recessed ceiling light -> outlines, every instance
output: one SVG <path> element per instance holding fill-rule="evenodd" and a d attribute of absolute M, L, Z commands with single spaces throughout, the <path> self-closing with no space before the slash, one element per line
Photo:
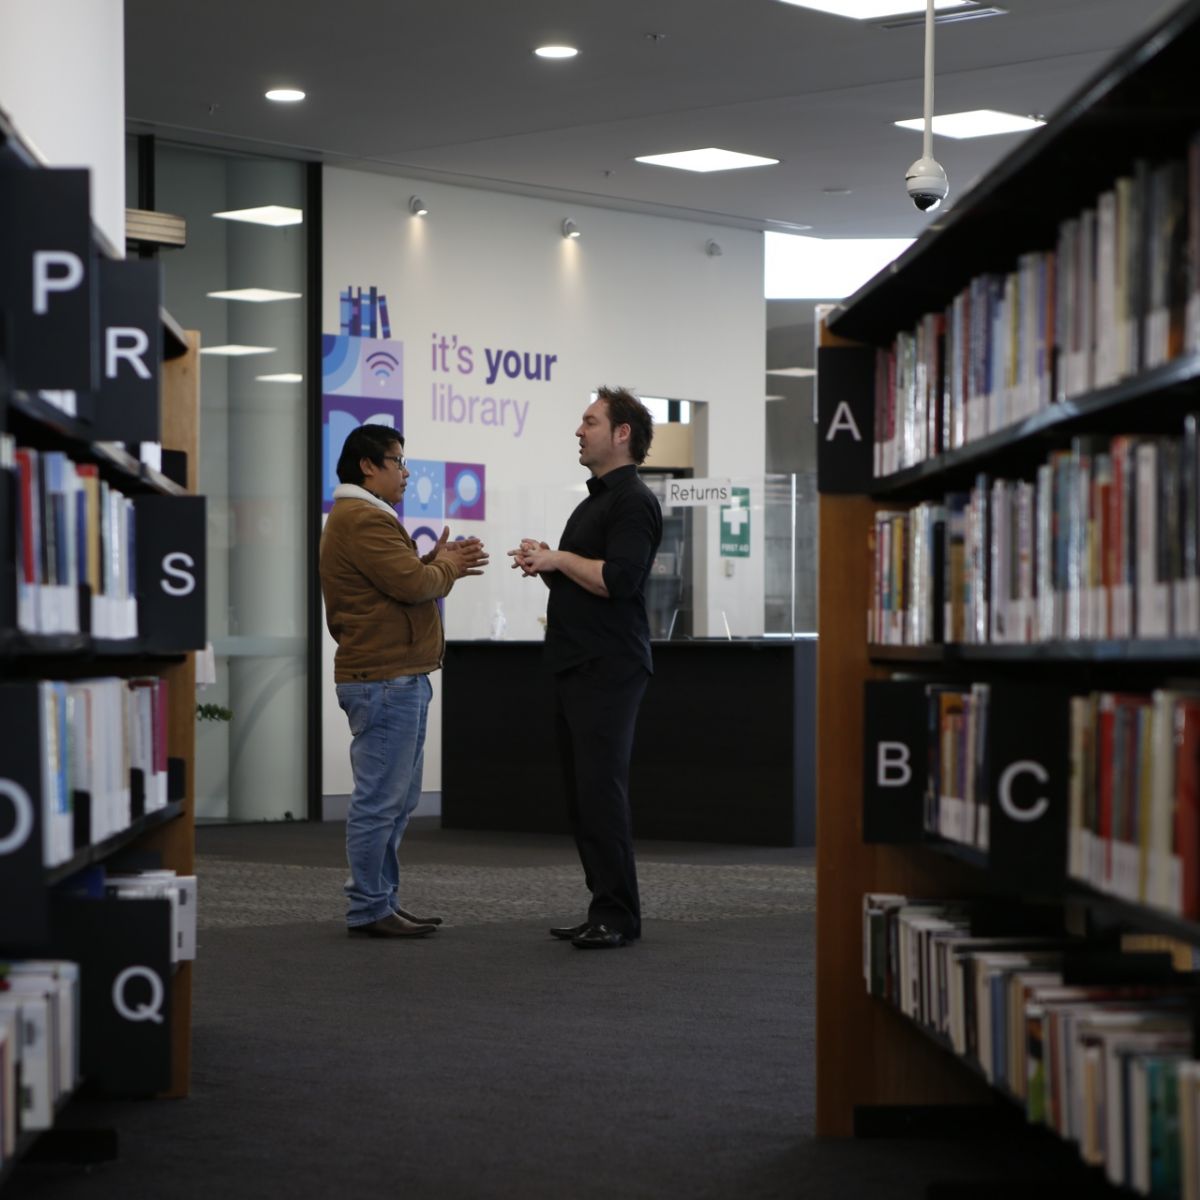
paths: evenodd
<path fill-rule="evenodd" d="M 278 227 L 299 224 L 303 222 L 303 213 L 301 209 L 276 205 L 269 205 L 252 208 L 212 213 L 215 218 L 253 223 Z"/>
<path fill-rule="evenodd" d="M 255 377 L 257 381 L 280 383 L 298 383 L 303 381 L 303 376 L 299 373 L 280 373 L 276 374 L 271 374 L 259 375 Z"/>
<path fill-rule="evenodd" d="M 823 239 L 769 232 L 764 233 L 764 292 L 767 299 L 811 299 L 834 300 L 850 295 L 912 244 L 912 239 Z M 793 370 L 782 368 L 789 375 Z"/>
<path fill-rule="evenodd" d="M 578 53 L 577 48 L 568 45 L 556 44 L 540 46 L 534 50 L 535 55 L 549 59 L 566 59 L 575 57 Z"/>
<path fill-rule="evenodd" d="M 815 376 L 816 372 L 815 368 L 805 367 L 786 367 L 788 368 L 767 369 L 766 374 L 791 377 L 796 378 L 809 378 Z"/>
<path fill-rule="evenodd" d="M 276 349 L 271 347 L 237 344 L 226 344 L 201 348 L 200 354 L 236 357 L 270 353 Z"/>
<path fill-rule="evenodd" d="M 829 14 L 861 20 L 872 20 L 903 13 L 922 12 L 926 10 L 925 0 L 783 0 L 783 2 Z M 935 11 L 951 10 L 971 6 L 975 0 L 935 0 Z"/>
<path fill-rule="evenodd" d="M 703 173 L 779 164 L 779 160 L 711 147 L 657 155 L 637 156 L 635 162 Z"/>
<path fill-rule="evenodd" d="M 301 101 L 305 99 L 306 94 L 303 90 L 284 88 L 268 90 L 264 95 L 269 100 L 284 103 L 291 103 Z"/>
<path fill-rule="evenodd" d="M 933 133 L 958 139 L 963 139 L 1030 130 L 1045 124 L 1045 120 L 990 110 L 975 110 L 934 116 L 932 124 Z M 899 127 L 920 131 L 924 130 L 924 121 L 921 117 L 894 122 Z"/>
<path fill-rule="evenodd" d="M 288 299 L 302 298 L 302 293 L 279 291 L 271 289 L 250 287 L 246 288 L 212 292 L 206 293 L 210 298 L 258 303 L 277 301 Z"/>

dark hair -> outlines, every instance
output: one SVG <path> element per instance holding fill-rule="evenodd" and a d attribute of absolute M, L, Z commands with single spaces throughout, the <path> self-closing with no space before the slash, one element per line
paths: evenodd
<path fill-rule="evenodd" d="M 622 424 L 628 424 L 630 428 L 629 448 L 633 462 L 640 465 L 644 462 L 653 439 L 653 419 L 648 409 L 627 389 L 602 386 L 597 389 L 597 399 L 605 400 L 610 423 L 614 430 Z"/>
<path fill-rule="evenodd" d="M 366 424 L 354 429 L 346 438 L 336 468 L 338 478 L 341 483 L 361 485 L 365 480 L 359 464 L 362 458 L 366 458 L 382 468 L 384 455 L 397 443 L 403 448 L 405 440 L 393 427 L 376 424 Z"/>

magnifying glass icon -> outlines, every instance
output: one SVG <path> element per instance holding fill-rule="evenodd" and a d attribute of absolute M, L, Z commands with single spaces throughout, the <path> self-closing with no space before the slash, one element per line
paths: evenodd
<path fill-rule="evenodd" d="M 449 515 L 454 515 L 463 505 L 469 508 L 477 503 L 482 490 L 481 482 L 476 472 L 470 469 L 464 469 L 457 476 L 454 482 L 454 497 L 448 509 Z"/>

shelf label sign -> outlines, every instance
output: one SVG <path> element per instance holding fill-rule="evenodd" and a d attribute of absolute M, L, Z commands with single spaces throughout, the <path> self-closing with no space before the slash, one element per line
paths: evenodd
<path fill-rule="evenodd" d="M 139 638 L 149 651 L 172 652 L 203 648 L 206 642 L 205 583 L 206 559 L 206 509 L 204 497 L 150 495 L 135 497 L 137 548 Z"/>
<path fill-rule="evenodd" d="M 112 989 L 113 1004 L 119 1016 L 126 1021 L 135 1022 L 151 1021 L 158 1024 L 163 1023 L 164 986 L 158 973 L 148 967 L 135 965 L 123 969 L 115 978 Z M 127 986 L 138 979 L 149 987 L 148 997 L 131 1004 Z M 135 988 L 134 995 L 144 992 L 144 988 Z"/>
<path fill-rule="evenodd" d="M 28 390 L 93 390 L 98 378 L 96 277 L 90 211 L 90 181 L 87 169 L 53 169 L 5 170 L 0 188 L 0 303 L 9 329 L 4 356 L 15 386 Z"/>
<path fill-rule="evenodd" d="M 94 434 L 97 440 L 116 440 L 133 446 L 142 441 L 160 441 L 159 402 L 159 374 L 162 355 L 161 288 L 161 264 L 149 260 L 101 261 L 99 270 L 101 343 L 101 380 L 94 417 Z"/>
<path fill-rule="evenodd" d="M 817 446 L 818 492 L 828 494 L 858 494 L 870 491 L 873 484 L 874 449 L 874 402 L 875 370 L 874 351 L 864 347 L 847 348 L 821 348 L 818 353 L 818 431 Z"/>
<path fill-rule="evenodd" d="M 8 801 L 12 808 L 13 818 L 11 827 L 8 832 L 0 836 L 0 856 L 11 854 L 20 850 L 27 842 L 35 826 L 33 803 L 26 789 L 12 779 L 0 779 L 0 797 Z"/>
<path fill-rule="evenodd" d="M 672 479 L 667 482 L 664 507 L 702 507 L 727 505 L 731 502 L 733 490 L 729 478 L 705 478 L 701 479 Z"/>
<path fill-rule="evenodd" d="M 926 700 L 924 684 L 918 681 L 875 680 L 865 682 L 863 701 L 863 840 L 867 843 L 905 843 L 920 840 L 923 824 L 925 775 Z"/>
<path fill-rule="evenodd" d="M 750 530 L 751 526 L 750 491 L 749 487 L 731 487 L 730 491 L 729 504 L 721 507 L 719 535 L 720 543 L 720 557 L 735 558 L 750 558 Z"/>

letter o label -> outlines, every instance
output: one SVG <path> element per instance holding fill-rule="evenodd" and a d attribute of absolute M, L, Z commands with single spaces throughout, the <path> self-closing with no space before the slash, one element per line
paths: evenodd
<path fill-rule="evenodd" d="M 506 375 L 510 378 L 517 378 L 521 372 L 521 356 L 516 352 L 511 350 L 506 352 L 503 358 L 503 368 Z"/>
<path fill-rule="evenodd" d="M 10 854 L 20 849 L 27 841 L 33 829 L 34 821 L 34 808 L 27 791 L 14 781 L 9 779 L 0 779 L 0 796 L 8 799 L 14 809 L 15 821 L 13 829 L 0 840 L 0 855 Z"/>
<path fill-rule="evenodd" d="M 1013 782 L 1019 775 L 1030 774 L 1041 784 L 1047 783 L 1050 775 L 1042 765 L 1032 760 L 1019 760 L 1010 764 L 1001 775 L 998 788 L 1000 806 L 1005 813 L 1011 820 L 1027 823 L 1041 819 L 1049 809 L 1051 803 L 1044 796 L 1038 798 L 1029 808 L 1021 808 L 1014 803 L 1011 793 Z"/>

